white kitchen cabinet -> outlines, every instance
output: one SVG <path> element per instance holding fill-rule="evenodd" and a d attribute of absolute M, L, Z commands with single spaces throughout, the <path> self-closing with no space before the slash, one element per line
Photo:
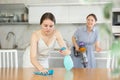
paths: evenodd
<path fill-rule="evenodd" d="M 98 53 L 99 52 L 93 52 L 95 53 L 96 65 L 97 68 L 109 68 L 113 67 L 114 62 L 113 64 L 112 62 L 112 58 L 110 56 L 110 50 L 106 51 L 102 51 Z M 60 54 L 59 55 L 59 51 L 51 51 L 49 59 L 49 64 L 50 68 L 63 67 L 64 67 L 63 60 L 64 62 L 64 56 Z M 103 64 L 105 65 L 102 65 Z"/>
<path fill-rule="evenodd" d="M 6 3 L 8 4 L 11 3 L 9 4 L 14 3 L 12 4 L 17 3 L 26 3 L 28 1 L 26 0 L 0 0 L 1 5 L 2 4 L 6 4 Z"/>
<path fill-rule="evenodd" d="M 73 6 L 69 6 L 69 23 L 85 23 L 86 22 L 86 18 L 88 14 L 93 13 L 97 16 L 98 22 L 96 23 L 101 23 L 105 22 L 105 20 L 103 14 L 103 5 L 80 5 L 82 6 L 78 5 L 71 5 Z"/>
<path fill-rule="evenodd" d="M 68 19 L 67 21 L 68 17 L 68 7 L 66 6 L 60 6 L 52 5 L 54 6 L 48 5 L 50 6 L 29 6 L 29 23 L 32 24 L 39 24 L 40 23 L 40 19 L 42 15 L 46 12 L 50 12 L 53 13 L 56 19 L 56 23 L 67 23 Z"/>
<path fill-rule="evenodd" d="M 18 54 L 18 67 L 22 67 L 23 63 L 23 58 L 24 50 L 17 50 Z"/>
<path fill-rule="evenodd" d="M 40 17 L 46 12 L 51 12 L 55 15 L 56 19 L 56 23 L 60 24 L 61 23 L 85 23 L 86 19 L 86 16 L 91 13 L 93 13 L 97 16 L 98 20 L 97 23 L 104 23 L 106 22 L 104 18 L 103 12 L 104 4 L 94 4 L 90 5 L 86 4 L 82 5 L 84 4 L 44 4 L 40 5 L 40 4 L 38 5 L 28 5 L 29 11 L 29 23 L 32 24 L 39 24 L 40 20 Z"/>
<path fill-rule="evenodd" d="M 110 50 L 106 50 L 108 51 L 102 51 L 98 53 L 99 52 L 93 52 L 95 53 L 96 63 L 97 68 L 112 68 L 114 64 L 113 60 L 113 56 L 112 58 Z M 103 64 L 105 65 L 102 65 Z"/>

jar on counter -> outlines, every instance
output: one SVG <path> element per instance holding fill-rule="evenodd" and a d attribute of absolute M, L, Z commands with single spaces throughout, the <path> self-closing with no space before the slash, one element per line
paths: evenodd
<path fill-rule="evenodd" d="M 13 21 L 16 22 L 18 21 L 18 16 L 16 15 L 13 16 Z"/>
<path fill-rule="evenodd" d="M 28 14 L 27 13 L 23 13 L 21 16 L 22 18 L 22 22 L 27 22 L 28 20 Z"/>

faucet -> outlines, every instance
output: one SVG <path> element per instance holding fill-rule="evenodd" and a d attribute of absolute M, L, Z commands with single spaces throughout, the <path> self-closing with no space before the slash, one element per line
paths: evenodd
<path fill-rule="evenodd" d="M 7 35 L 6 40 L 8 40 L 12 37 L 9 36 L 13 36 L 13 41 L 14 45 L 13 43 L 13 49 L 17 48 L 18 46 L 16 44 L 16 36 L 13 32 L 9 32 Z"/>

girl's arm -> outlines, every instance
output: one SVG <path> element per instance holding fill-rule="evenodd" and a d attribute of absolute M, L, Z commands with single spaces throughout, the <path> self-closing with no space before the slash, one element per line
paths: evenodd
<path fill-rule="evenodd" d="M 66 55 L 67 55 L 71 53 L 69 49 L 68 49 L 66 45 L 60 32 L 56 31 L 55 35 L 56 34 L 57 41 L 60 47 L 63 48 L 61 47 L 66 47 L 66 50 L 61 51 L 61 54 Z"/>
<path fill-rule="evenodd" d="M 30 53 L 30 56 L 31 62 L 39 71 L 43 72 L 47 72 L 47 71 L 42 65 L 41 66 L 37 60 L 37 37 L 36 33 L 33 33 L 31 39 Z"/>

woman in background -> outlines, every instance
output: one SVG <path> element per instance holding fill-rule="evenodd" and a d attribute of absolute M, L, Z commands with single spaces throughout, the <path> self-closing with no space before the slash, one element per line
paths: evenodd
<path fill-rule="evenodd" d="M 48 72 L 49 71 L 45 68 L 49 68 L 48 59 L 50 51 L 53 49 L 56 42 L 57 41 L 61 48 L 62 47 L 66 47 L 65 43 L 62 37 L 60 32 L 55 29 L 55 25 L 56 21 L 54 15 L 52 13 L 46 12 L 48 13 L 43 14 L 41 18 L 40 23 L 41 29 L 34 32 L 33 33 L 31 37 L 31 41 L 30 52 L 30 56 L 32 64 L 40 71 L 44 73 Z M 70 53 L 70 50 L 66 49 L 66 50 L 60 52 L 61 54 L 66 55 Z"/>
<path fill-rule="evenodd" d="M 74 53 L 75 52 L 79 52 L 79 42 L 84 42 L 85 44 L 87 59 L 88 60 L 87 65 L 86 67 L 89 68 L 95 68 L 96 66 L 96 62 L 94 52 L 94 47 L 95 45 L 95 49 L 97 52 L 101 51 L 101 48 L 99 46 L 98 31 L 95 26 L 97 19 L 95 14 L 89 14 L 86 18 L 86 26 L 78 28 L 75 32 L 72 38 L 72 41 L 75 48 L 75 50 L 76 51 L 72 50 L 74 52 L 72 52 L 73 54 L 71 54 L 72 60 L 73 58 L 74 67 L 76 68 L 80 67 L 81 68 L 85 67 L 83 66 L 82 55 L 81 55 L 78 57 L 75 56 Z"/>

